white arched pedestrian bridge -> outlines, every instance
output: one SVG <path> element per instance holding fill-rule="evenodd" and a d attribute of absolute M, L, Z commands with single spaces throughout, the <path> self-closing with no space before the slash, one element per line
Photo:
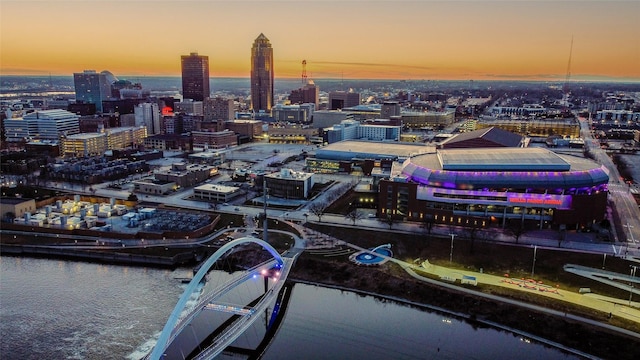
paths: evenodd
<path fill-rule="evenodd" d="M 146 358 L 154 360 L 176 358 L 211 359 L 218 355 L 231 344 L 259 318 L 257 315 L 267 311 L 268 307 L 275 302 L 294 262 L 301 249 L 291 249 L 281 256 L 273 247 L 263 240 L 248 236 L 231 241 L 220 248 L 204 262 L 183 293 L 169 317 L 152 351 Z M 200 295 L 195 306 L 187 305 L 193 303 L 193 296 L 202 286 L 203 281 L 216 262 L 234 250 L 249 244 L 257 244 L 270 254 L 271 259 L 256 265 L 247 270 L 239 272 L 225 283 L 214 288 L 208 293 Z M 222 324 L 211 324 L 212 329 L 207 329 L 206 336 L 197 333 L 194 328 L 202 328 L 203 319 L 212 312 L 226 316 Z M 238 289 L 242 289 L 250 283 L 256 283 L 256 278 L 264 280 L 264 291 L 241 291 L 241 300 L 236 296 L 233 303 L 224 296 Z M 277 312 L 277 305 L 272 311 Z M 207 322 L 204 327 L 209 327 Z"/>

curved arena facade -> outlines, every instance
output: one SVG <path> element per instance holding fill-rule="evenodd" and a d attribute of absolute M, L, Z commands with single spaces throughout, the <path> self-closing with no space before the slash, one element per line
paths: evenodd
<path fill-rule="evenodd" d="M 434 153 L 414 156 L 394 166 L 389 179 L 381 180 L 379 188 L 379 216 L 390 215 L 416 221 L 431 219 L 435 222 L 455 225 L 484 227 L 492 223 L 507 226 L 524 227 L 526 223 L 540 228 L 551 227 L 579 228 L 604 219 L 607 199 L 607 186 L 609 179 L 606 169 L 594 162 L 578 156 L 558 154 L 543 148 L 486 148 L 439 150 Z"/>

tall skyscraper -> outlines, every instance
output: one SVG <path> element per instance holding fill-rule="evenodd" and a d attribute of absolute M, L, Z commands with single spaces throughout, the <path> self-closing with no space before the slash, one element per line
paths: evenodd
<path fill-rule="evenodd" d="M 195 101 L 201 101 L 210 96 L 209 73 L 209 61 L 208 56 L 201 56 L 196 52 L 181 56 L 182 80 L 183 97 L 186 99 L 191 99 Z"/>
<path fill-rule="evenodd" d="M 112 84 L 118 80 L 113 74 L 108 71 L 103 71 L 98 73 L 94 70 L 86 70 L 81 73 L 74 73 L 74 83 L 77 102 L 84 103 L 95 104 L 96 110 L 98 113 L 103 111 L 102 101 L 105 100 L 111 99 L 112 95 Z"/>
<path fill-rule="evenodd" d="M 254 41 L 251 52 L 251 107 L 254 111 L 258 111 L 262 110 L 268 112 L 271 110 L 274 100 L 274 85 L 273 50 L 269 40 L 261 33 Z"/>

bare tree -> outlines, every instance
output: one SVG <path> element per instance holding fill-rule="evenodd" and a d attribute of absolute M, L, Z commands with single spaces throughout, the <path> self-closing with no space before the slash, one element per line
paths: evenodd
<path fill-rule="evenodd" d="M 396 221 L 392 215 L 391 214 L 387 214 L 387 216 L 380 219 L 378 220 L 389 226 L 389 230 L 391 230 L 394 223 L 395 225 Z"/>
<path fill-rule="evenodd" d="M 561 247 L 562 241 L 566 239 L 566 228 L 562 227 L 559 232 L 558 243 L 558 247 Z"/>
<path fill-rule="evenodd" d="M 517 222 L 514 224 L 510 224 L 509 229 L 509 231 L 515 239 L 516 240 L 516 244 L 518 244 L 519 239 L 526 231 L 525 227 L 524 226 L 521 222 Z"/>
<path fill-rule="evenodd" d="M 355 225 L 356 221 L 360 220 L 364 217 L 363 216 L 362 212 L 358 211 L 358 209 L 354 209 L 345 215 L 345 217 L 353 222 L 353 225 Z"/>
<path fill-rule="evenodd" d="M 322 222 L 321 221 L 322 216 L 324 215 L 327 208 L 328 208 L 328 204 L 324 202 L 313 202 L 309 207 L 309 211 L 313 214 L 318 217 L 318 221 Z"/>
<path fill-rule="evenodd" d="M 430 239 L 433 226 L 435 222 L 433 215 L 429 214 L 425 214 L 421 225 L 423 229 L 425 229 L 426 230 L 428 235 L 428 239 Z"/>
<path fill-rule="evenodd" d="M 478 238 L 479 233 L 481 229 L 481 226 L 475 224 L 471 226 L 466 228 L 465 229 L 465 234 L 467 238 L 471 240 L 470 253 L 473 254 L 474 252 L 474 246 L 476 238 Z"/>

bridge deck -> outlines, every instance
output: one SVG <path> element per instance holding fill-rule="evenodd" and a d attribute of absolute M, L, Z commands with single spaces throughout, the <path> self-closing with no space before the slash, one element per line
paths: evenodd
<path fill-rule="evenodd" d="M 273 302 L 284 284 L 295 258 L 284 258 L 283 265 L 281 271 L 281 275 L 274 287 L 267 291 L 267 292 L 253 308 L 254 312 L 239 317 L 222 333 L 217 336 L 210 345 L 195 358 L 197 360 L 211 359 L 217 356 L 251 325 L 258 317 L 251 315 L 254 313 L 261 312 L 265 310 L 267 306 Z"/>
<path fill-rule="evenodd" d="M 234 314 L 237 315 L 250 315 L 254 313 L 256 309 L 252 308 L 242 307 L 232 305 L 222 304 L 208 303 L 210 304 L 205 305 L 204 309 Z"/>

